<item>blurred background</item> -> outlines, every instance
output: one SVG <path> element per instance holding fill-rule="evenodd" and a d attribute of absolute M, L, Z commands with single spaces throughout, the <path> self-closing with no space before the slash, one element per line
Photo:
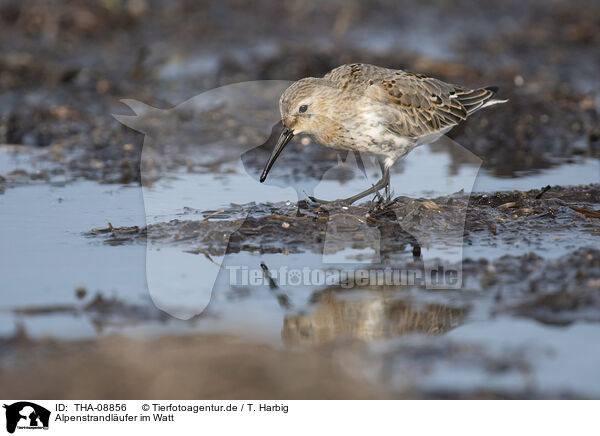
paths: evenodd
<path fill-rule="evenodd" d="M 62 1 L 0 0 L 0 193 L 2 300 L 0 311 L 0 382 L 6 397 L 335 398 L 541 398 L 600 397 L 600 385 L 593 381 L 600 354 L 588 345 L 600 335 L 600 281 L 597 220 L 600 143 L 600 2 L 577 0 L 405 1 L 217 0 L 195 1 L 140 0 Z M 321 75 L 343 63 L 363 62 L 432 75 L 446 81 L 471 87 L 496 85 L 509 103 L 481 112 L 448 135 L 483 160 L 483 177 L 470 204 L 477 212 L 468 219 L 466 272 L 465 290 L 461 294 L 365 289 L 352 294 L 340 289 L 307 289 L 301 309 L 293 312 L 265 290 L 224 291 L 223 304 L 189 323 L 172 320 L 149 302 L 144 275 L 144 211 L 139 185 L 143 135 L 119 123 L 111 114 L 132 115 L 120 99 L 132 99 L 166 110 L 209 89 L 245 81 L 290 80 Z M 331 152 L 318 147 L 307 153 L 299 141 L 287 151 L 289 163 L 299 156 L 333 158 Z M 259 254 L 280 249 L 267 245 L 247 246 L 237 240 L 235 250 Z M 194 173 L 198 164 L 179 157 L 168 164 Z M 27 387 L 22 383 L 31 372 L 49 374 Z M 553 185 L 541 204 L 534 199 L 545 185 Z M 124 382 L 116 387 L 106 383 L 117 373 Z M 254 319 L 244 338 L 243 318 Z M 587 210 L 586 214 L 568 208 L 568 204 Z M 37 368 L 35 359 L 52 363 Z M 542 221 L 526 220 L 529 215 L 541 216 Z"/>
<path fill-rule="evenodd" d="M 362 62 L 424 73 L 467 86 L 497 85 L 512 103 L 482 114 L 473 122 L 452 131 L 452 137 L 479 155 L 500 174 L 510 174 L 517 170 L 548 167 L 554 158 L 585 154 L 597 156 L 600 138 L 596 95 L 600 86 L 598 72 L 600 57 L 598 50 L 600 6 L 594 1 L 494 1 L 484 4 L 474 1 L 364 1 L 259 1 L 250 5 L 243 1 L 172 2 L 151 0 L 107 1 L 1 1 L 0 136 L 3 143 L 17 143 L 40 147 L 58 145 L 83 149 L 90 163 L 95 157 L 104 163 L 99 175 L 83 162 L 72 162 L 82 173 L 93 178 L 136 177 L 135 160 L 123 158 L 122 142 L 130 141 L 138 151 L 141 138 L 129 139 L 109 114 L 126 111 L 118 99 L 133 98 L 161 108 L 170 107 L 206 90 L 240 81 L 274 79 L 293 80 L 308 76 L 320 76 L 343 63 Z"/>

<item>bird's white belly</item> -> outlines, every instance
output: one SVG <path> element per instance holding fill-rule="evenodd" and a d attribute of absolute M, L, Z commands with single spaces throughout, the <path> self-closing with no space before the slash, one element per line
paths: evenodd
<path fill-rule="evenodd" d="M 356 135 L 356 148 L 362 151 L 366 151 L 387 156 L 394 156 L 396 158 L 410 152 L 416 145 L 414 139 L 406 137 L 400 136 L 386 129 L 382 124 L 377 125 L 368 125 Z"/>
<path fill-rule="evenodd" d="M 361 116 L 338 121 L 342 127 L 341 134 L 327 144 L 331 147 L 341 149 L 377 154 L 385 157 L 385 164 L 388 168 L 398 159 L 406 155 L 417 146 L 433 142 L 445 133 L 450 128 L 416 138 L 399 135 L 387 128 L 388 124 L 385 117 L 374 110 L 364 110 Z"/>

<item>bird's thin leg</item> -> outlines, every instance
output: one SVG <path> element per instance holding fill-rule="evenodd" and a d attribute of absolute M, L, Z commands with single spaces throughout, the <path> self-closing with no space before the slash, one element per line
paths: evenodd
<path fill-rule="evenodd" d="M 320 203 L 339 203 L 349 205 L 355 202 L 360 199 L 372 194 L 389 185 L 389 170 L 382 165 L 381 167 L 382 171 L 382 178 L 374 185 L 366 190 L 348 198 L 331 201 L 326 201 L 317 199 L 313 197 L 309 197 L 310 200 Z"/>
<path fill-rule="evenodd" d="M 387 183 L 385 187 L 386 201 L 389 202 L 391 201 L 390 179 L 389 174 L 389 169 L 386 169 L 384 162 L 382 160 L 378 160 L 382 174 L 385 179 L 386 175 L 386 171 L 387 173 Z"/>
<path fill-rule="evenodd" d="M 390 178 L 389 174 L 389 170 L 382 166 L 382 179 L 380 180 L 374 185 L 370 188 L 353 196 L 346 199 L 340 201 L 346 204 L 351 204 L 367 196 L 376 192 L 385 187 L 386 189 L 386 195 L 387 193 L 387 187 L 389 187 Z"/>

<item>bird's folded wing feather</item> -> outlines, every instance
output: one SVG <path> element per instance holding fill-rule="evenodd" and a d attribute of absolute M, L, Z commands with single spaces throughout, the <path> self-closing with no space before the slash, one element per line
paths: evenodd
<path fill-rule="evenodd" d="M 482 106 L 493 97 L 495 91 L 484 88 L 472 90 L 459 87 L 428 76 L 397 70 L 387 69 L 365 64 L 352 64 L 338 67 L 323 77 L 348 91 L 359 93 L 365 97 L 382 104 L 389 130 L 401 136 L 418 137 L 438 132 L 456 125 Z"/>

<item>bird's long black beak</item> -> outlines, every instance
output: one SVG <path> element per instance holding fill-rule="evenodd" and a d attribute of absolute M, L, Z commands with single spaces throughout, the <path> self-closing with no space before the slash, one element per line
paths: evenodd
<path fill-rule="evenodd" d="M 275 146 L 267 162 L 260 178 L 261 184 L 265 180 L 269 172 L 275 161 L 279 155 L 294 135 L 293 131 L 287 127 L 283 125 L 283 129 Z"/>

